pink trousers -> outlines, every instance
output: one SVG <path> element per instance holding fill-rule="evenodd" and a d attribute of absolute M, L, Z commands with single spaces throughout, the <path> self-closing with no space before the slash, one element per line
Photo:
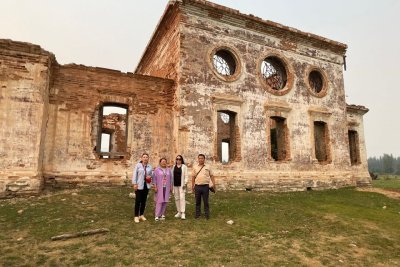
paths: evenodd
<path fill-rule="evenodd" d="M 156 217 L 161 217 L 162 215 L 166 216 L 165 215 L 167 204 L 167 202 L 162 202 L 160 203 L 156 203 L 155 216 Z"/>

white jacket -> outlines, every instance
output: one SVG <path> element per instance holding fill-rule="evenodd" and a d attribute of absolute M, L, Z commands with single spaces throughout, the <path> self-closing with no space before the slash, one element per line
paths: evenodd
<path fill-rule="evenodd" d="M 188 178 L 188 169 L 186 165 L 184 164 L 182 164 L 181 169 L 182 169 L 181 180 L 181 187 L 185 186 L 186 184 L 187 186 Z M 174 171 L 175 165 L 174 165 L 171 170 L 173 175 Z"/>

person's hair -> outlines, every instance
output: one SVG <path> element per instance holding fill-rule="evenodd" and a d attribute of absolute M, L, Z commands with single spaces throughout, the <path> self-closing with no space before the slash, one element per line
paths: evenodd
<path fill-rule="evenodd" d="M 185 164 L 184 159 L 182 155 L 177 155 L 176 158 L 178 157 L 182 158 L 181 159 L 182 164 Z M 175 161 L 176 163 L 176 160 Z"/>
<path fill-rule="evenodd" d="M 142 156 L 147 155 L 149 158 L 149 154 L 145 152 L 144 152 L 141 157 L 144 157 Z M 143 163 L 142 159 L 141 161 L 140 159 L 139 163 Z"/>
<path fill-rule="evenodd" d="M 198 154 L 198 157 L 203 157 L 205 159 L 206 158 L 204 154 Z"/>
<path fill-rule="evenodd" d="M 163 158 L 160 158 L 159 162 L 160 164 L 162 160 L 164 160 L 168 163 L 167 159 L 165 157 L 161 157 Z"/>

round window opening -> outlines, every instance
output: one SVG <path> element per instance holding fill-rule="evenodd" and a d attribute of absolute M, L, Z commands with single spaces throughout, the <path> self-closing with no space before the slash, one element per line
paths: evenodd
<path fill-rule="evenodd" d="M 274 90 L 281 90 L 286 86 L 287 80 L 287 74 L 286 69 L 283 63 L 279 58 L 275 57 L 267 57 L 262 61 L 261 68 L 262 77 L 269 87 L 270 87 Z"/>
<path fill-rule="evenodd" d="M 311 71 L 309 75 L 309 84 L 314 93 L 320 93 L 323 89 L 324 82 L 323 77 L 320 72 L 313 70 L 315 71 Z"/>
<path fill-rule="evenodd" d="M 218 50 L 213 56 L 213 65 L 215 69 L 220 75 L 227 76 L 231 76 L 235 74 L 236 70 L 236 62 L 235 58 L 232 53 L 226 50 Z"/>

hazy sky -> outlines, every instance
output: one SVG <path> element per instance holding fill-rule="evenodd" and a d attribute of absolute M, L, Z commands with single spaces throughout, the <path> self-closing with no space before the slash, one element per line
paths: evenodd
<path fill-rule="evenodd" d="M 397 80 L 400 76 L 400 0 L 341 0 L 331 1 L 309 0 L 281 0 L 277 1 L 261 0 L 214 0 L 213 2 L 239 10 L 243 13 L 250 14 L 344 43 L 349 46 L 347 54 L 347 70 L 345 74 L 345 87 L 347 98 L 347 103 L 363 105 L 370 109 L 364 119 L 368 156 L 377 156 L 387 153 L 400 157 L 400 86 Z M 60 64 L 74 63 L 120 70 L 125 72 L 134 70 L 167 4 L 167 0 L 150 0 L 146 1 L 132 0 L 0 0 L 0 38 L 34 43 L 55 54 Z"/>

